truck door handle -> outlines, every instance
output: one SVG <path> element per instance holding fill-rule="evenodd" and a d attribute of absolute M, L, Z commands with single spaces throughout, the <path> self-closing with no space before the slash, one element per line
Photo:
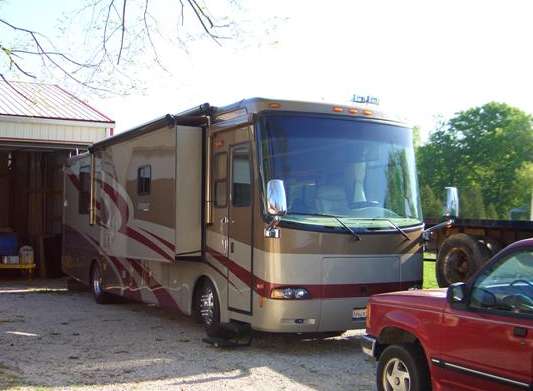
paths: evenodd
<path fill-rule="evenodd" d="M 228 224 L 229 222 L 229 218 L 226 216 L 225 216 L 221 218 L 220 221 L 223 224 Z"/>
<path fill-rule="evenodd" d="M 527 337 L 528 333 L 528 329 L 524 327 L 514 327 L 513 330 L 513 334 L 515 337 L 519 337 L 523 338 Z"/>

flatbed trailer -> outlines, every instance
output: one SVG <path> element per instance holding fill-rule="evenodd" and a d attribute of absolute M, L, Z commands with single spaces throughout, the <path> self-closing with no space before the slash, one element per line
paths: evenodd
<path fill-rule="evenodd" d="M 454 282 L 463 281 L 467 279 L 489 259 L 503 248 L 510 244 L 520 240 L 533 237 L 533 221 L 470 219 L 457 218 L 453 220 L 453 224 L 444 229 L 434 231 L 426 244 L 426 251 L 435 251 L 437 255 L 436 260 L 436 277 L 440 287 L 445 287 Z M 426 228 L 430 228 L 441 222 L 439 219 L 425 219 Z"/>

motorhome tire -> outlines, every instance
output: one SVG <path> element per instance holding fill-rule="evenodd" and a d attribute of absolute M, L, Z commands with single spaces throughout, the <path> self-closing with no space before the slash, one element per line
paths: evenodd
<path fill-rule="evenodd" d="M 204 325 L 206 332 L 209 337 L 221 338 L 225 338 L 226 336 L 220 320 L 220 303 L 216 289 L 213 283 L 209 279 L 205 279 L 200 290 L 198 309 L 202 322 Z"/>
<path fill-rule="evenodd" d="M 98 304 L 106 304 L 110 303 L 112 298 L 110 294 L 104 291 L 103 275 L 100 267 L 98 263 L 94 261 L 91 271 L 91 282 L 90 286 L 95 300 Z"/>
<path fill-rule="evenodd" d="M 466 234 L 460 233 L 451 236 L 445 240 L 439 249 L 436 264 L 436 276 L 439 287 L 446 287 L 455 282 L 465 281 L 488 259 L 490 255 L 486 246 L 478 240 Z"/>

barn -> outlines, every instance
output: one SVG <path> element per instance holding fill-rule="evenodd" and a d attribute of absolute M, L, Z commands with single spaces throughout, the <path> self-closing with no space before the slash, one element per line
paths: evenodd
<path fill-rule="evenodd" d="M 27 269 L 33 270 L 34 266 L 24 266 L 20 257 L 20 248 L 31 249 L 36 270 L 40 276 L 55 276 L 60 274 L 63 182 L 62 167 L 66 159 L 71 155 L 85 151 L 89 145 L 112 135 L 115 125 L 114 121 L 82 100 L 57 85 L 25 82 L 14 82 L 0 81 L 0 274 L 9 269 Z"/>

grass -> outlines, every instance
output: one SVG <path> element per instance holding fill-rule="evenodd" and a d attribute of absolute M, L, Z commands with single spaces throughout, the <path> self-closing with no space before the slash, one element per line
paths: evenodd
<path fill-rule="evenodd" d="M 435 269 L 435 265 L 436 265 L 434 261 L 424 261 L 423 264 L 423 288 L 425 289 L 434 288 L 438 288 L 438 285 L 436 279 Z"/>

